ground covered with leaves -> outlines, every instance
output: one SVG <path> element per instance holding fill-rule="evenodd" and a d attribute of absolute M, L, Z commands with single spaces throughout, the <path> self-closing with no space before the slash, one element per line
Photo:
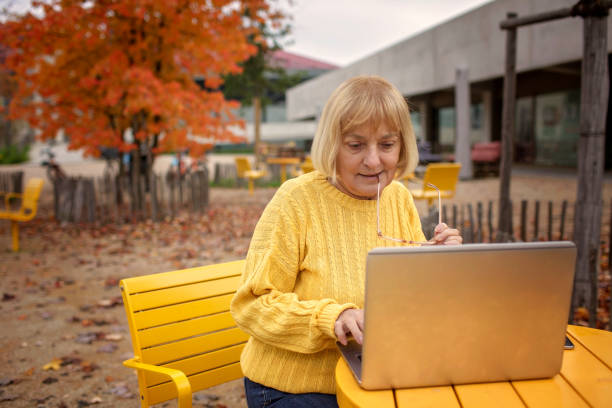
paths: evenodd
<path fill-rule="evenodd" d="M 0 281 L 2 324 L 0 335 L 0 407 L 83 407 L 93 405 L 99 407 L 138 406 L 136 377 L 132 370 L 122 366 L 120 362 L 133 356 L 129 334 L 118 285 L 119 280 L 126 277 L 161 272 L 244 258 L 256 222 L 274 190 L 260 190 L 254 199 L 243 190 L 213 191 L 212 203 L 204 215 L 188 215 L 158 223 L 149 222 L 106 226 L 76 225 L 58 225 L 47 210 L 21 228 L 21 253 L 10 253 L 9 223 L 0 223 Z M 194 399 L 194 407 L 245 407 L 241 381 L 234 381 L 197 394 Z"/>
<path fill-rule="evenodd" d="M 137 383 L 135 374 L 120 363 L 132 356 L 131 343 L 117 282 L 123 278 L 239 259 L 245 256 L 256 221 L 275 189 L 257 189 L 254 196 L 249 196 L 245 190 L 213 188 L 211 192 L 211 204 L 204 214 L 187 214 L 158 223 L 146 222 L 117 225 L 61 225 L 53 220 L 47 195 L 42 210 L 35 219 L 21 227 L 21 252 L 10 253 L 9 222 L 0 222 L 0 309 L 2 325 L 0 332 L 0 407 L 138 407 Z M 564 177 L 535 177 L 531 175 L 513 177 L 512 196 L 517 200 L 575 200 L 575 179 Z M 241 381 L 233 381 L 194 395 L 194 407 L 242 407 L 246 405 Z M 456 197 L 445 202 L 459 204 L 481 200 L 495 200 L 499 190 L 498 178 L 489 178 L 460 183 Z M 608 325 L 610 275 L 608 259 L 609 243 L 602 239 L 602 272 L 600 278 L 600 319 Z M 610 236 L 609 198 L 605 199 L 602 237 Z M 612 197 L 612 181 L 606 179 L 603 197 Z M 417 203 L 420 213 L 427 212 L 424 203 Z M 175 407 L 174 401 L 165 406 Z"/>

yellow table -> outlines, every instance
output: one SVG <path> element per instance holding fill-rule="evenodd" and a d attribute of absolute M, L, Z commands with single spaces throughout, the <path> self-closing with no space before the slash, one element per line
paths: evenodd
<path fill-rule="evenodd" d="M 435 387 L 376 391 L 366 391 L 359 387 L 344 360 L 340 359 L 336 367 L 337 398 L 340 408 L 353 407 L 454 407 L 458 408 L 481 407 L 612 407 L 612 332 L 598 330 L 576 326 L 568 326 L 567 334 L 575 345 L 575 349 L 564 351 L 561 373 L 550 379 L 488 383 Z"/>
<path fill-rule="evenodd" d="M 301 162 L 300 158 L 296 157 L 272 157 L 267 159 L 267 164 L 277 164 L 281 166 L 281 183 L 283 183 L 287 180 L 286 167 L 288 165 L 295 165 Z"/>

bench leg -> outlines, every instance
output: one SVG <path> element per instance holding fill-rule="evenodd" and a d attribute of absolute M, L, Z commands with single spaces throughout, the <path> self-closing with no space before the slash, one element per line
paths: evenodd
<path fill-rule="evenodd" d="M 12 249 L 15 253 L 19 251 L 19 231 L 18 222 L 12 220 L 11 223 L 12 244 Z"/>
<path fill-rule="evenodd" d="M 249 195 L 253 195 L 254 193 L 254 180 L 250 178 L 249 177 L 248 182 Z"/>

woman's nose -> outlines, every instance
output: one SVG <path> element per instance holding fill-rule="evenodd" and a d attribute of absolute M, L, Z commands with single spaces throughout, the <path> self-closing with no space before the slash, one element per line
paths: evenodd
<path fill-rule="evenodd" d="M 376 148 L 368 148 L 366 152 L 366 155 L 364 159 L 364 163 L 368 168 L 377 169 L 381 162 L 380 158 L 379 153 Z"/>

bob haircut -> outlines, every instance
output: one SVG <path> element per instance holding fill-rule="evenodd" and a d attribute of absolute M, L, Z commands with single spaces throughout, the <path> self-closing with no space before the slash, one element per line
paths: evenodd
<path fill-rule="evenodd" d="M 377 129 L 384 124 L 391 130 L 398 132 L 401 136 L 401 148 L 395 177 L 399 178 L 414 171 L 418 161 L 418 151 L 407 102 L 397 89 L 383 78 L 376 76 L 358 76 L 345 81 L 333 91 L 324 108 L 317 129 L 311 151 L 311 156 L 314 167 L 335 182 L 337 171 L 336 167 L 337 155 L 344 135 L 364 125 Z"/>

